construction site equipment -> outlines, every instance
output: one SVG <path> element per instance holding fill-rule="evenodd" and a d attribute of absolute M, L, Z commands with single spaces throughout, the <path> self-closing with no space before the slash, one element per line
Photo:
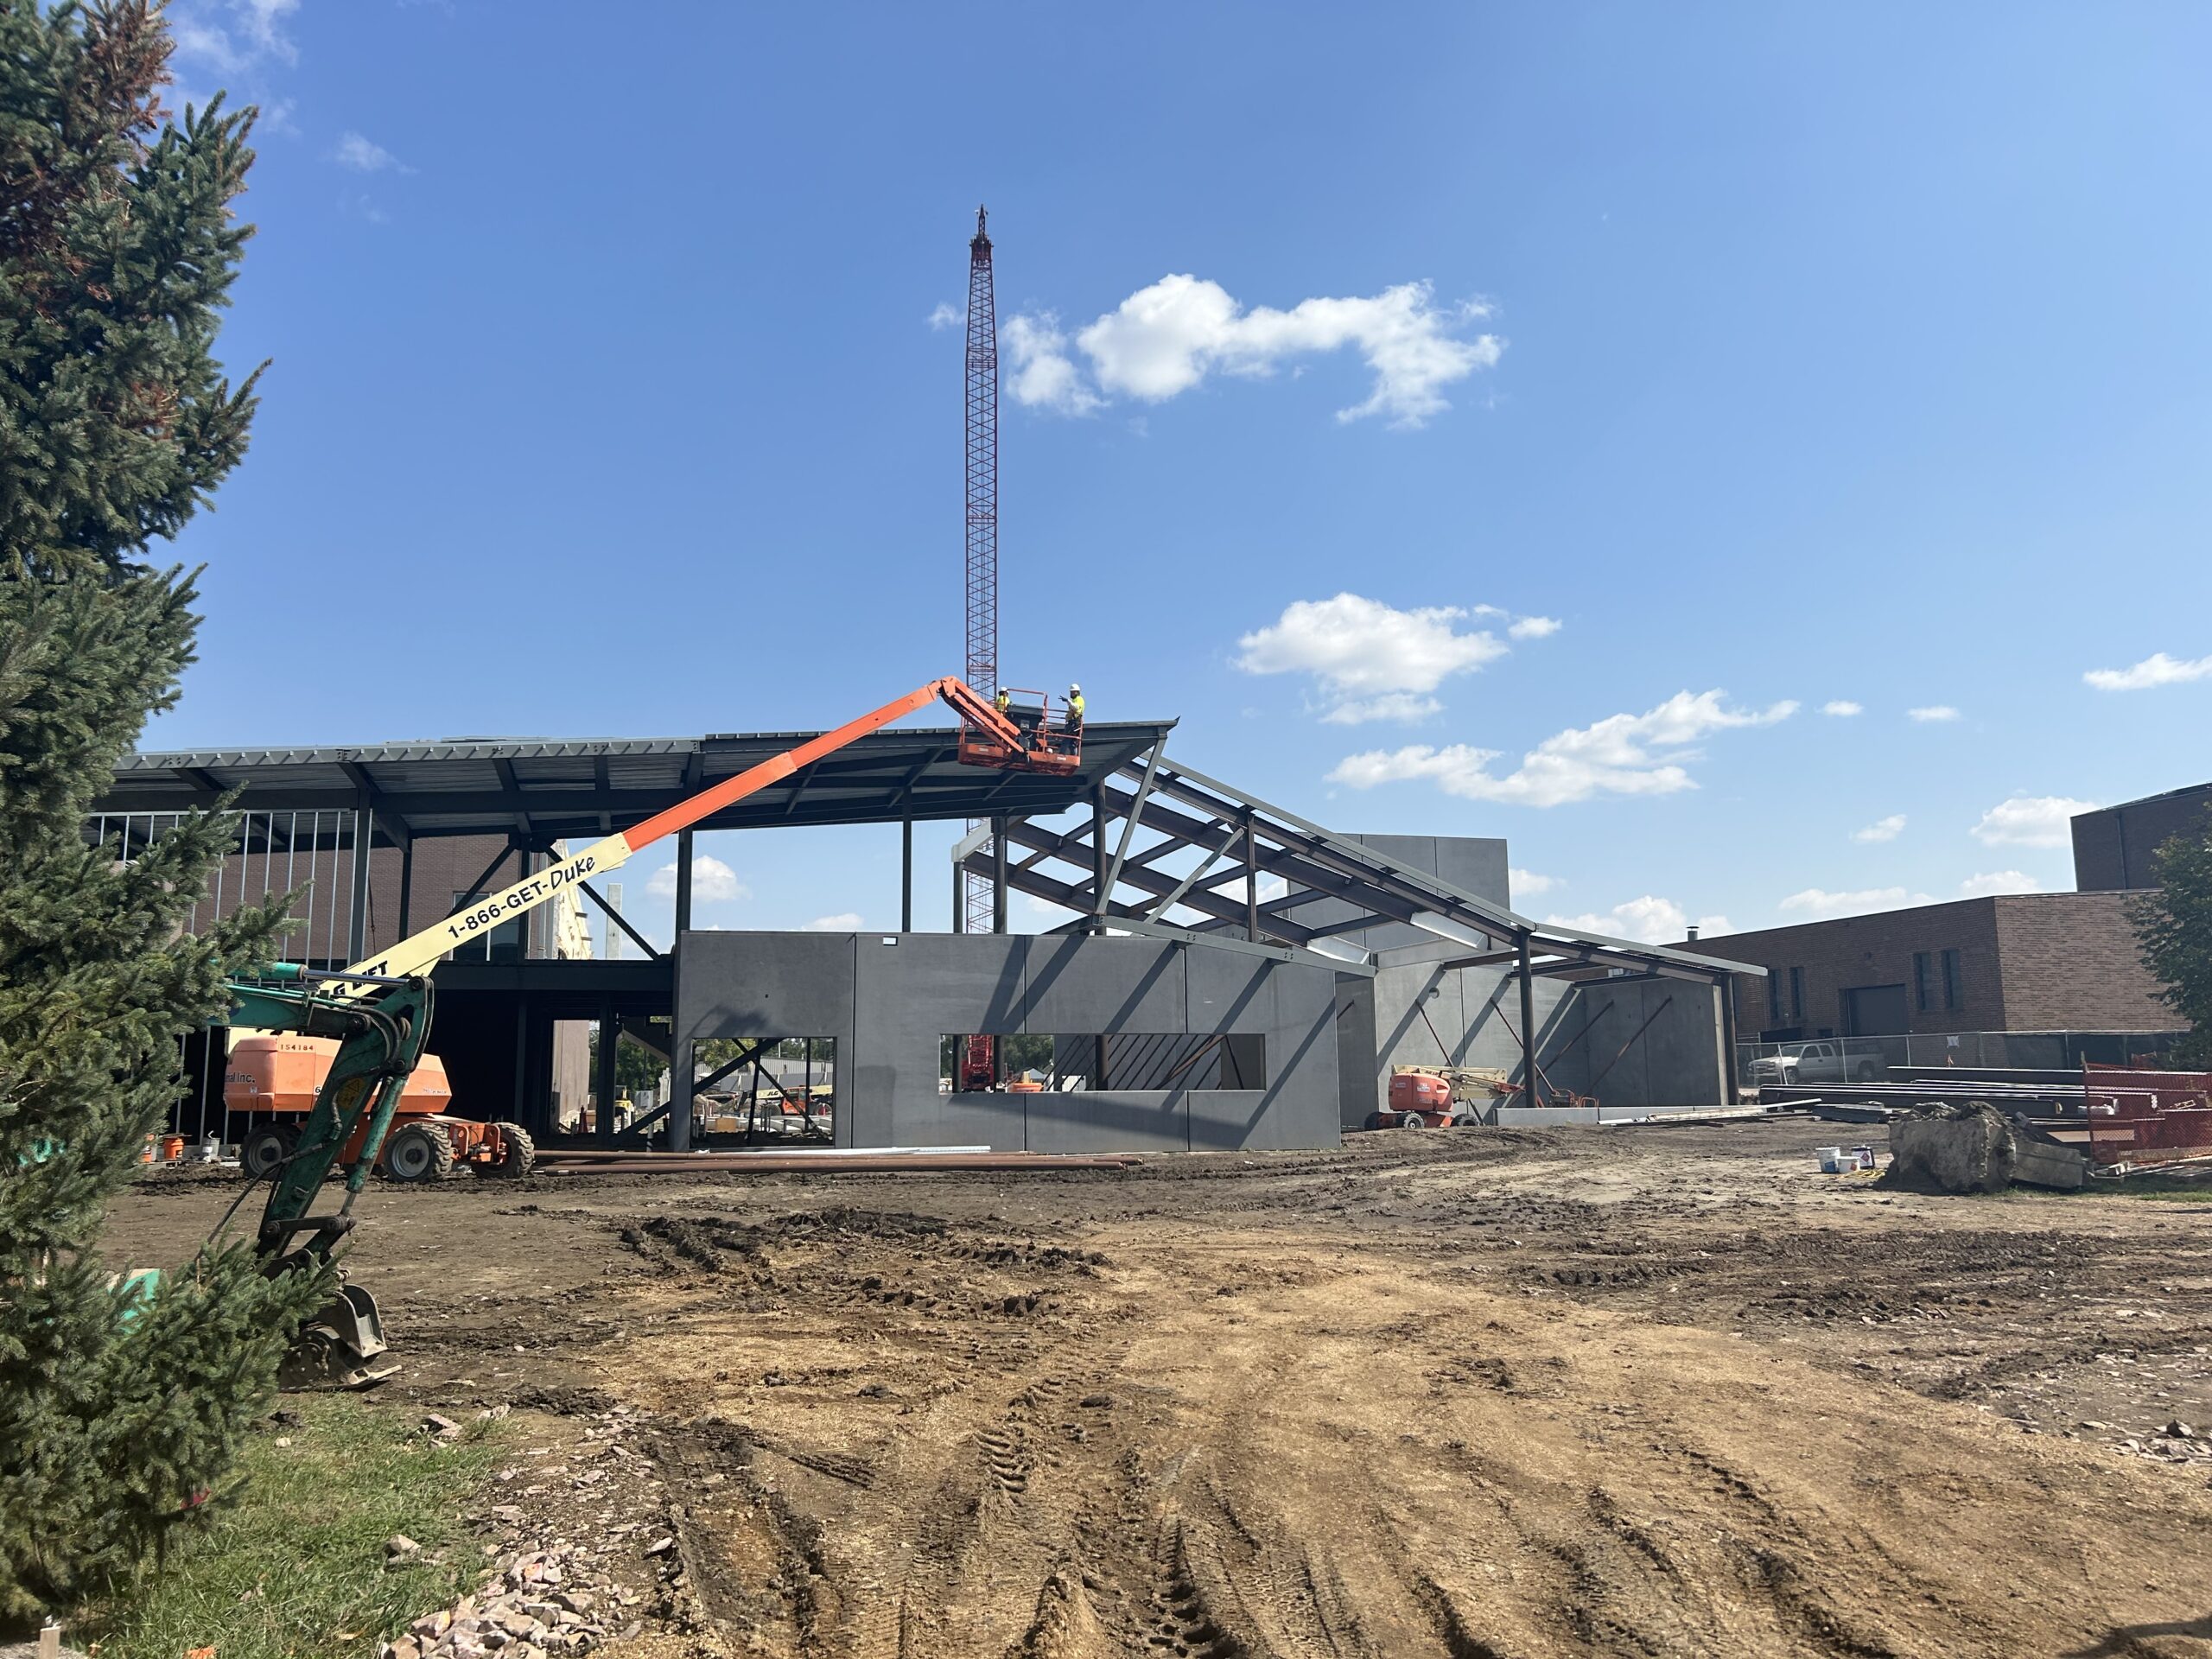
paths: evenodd
<path fill-rule="evenodd" d="M 946 677 L 703 791 L 402 942 L 370 962 L 337 974 L 277 963 L 263 979 L 233 981 L 227 1025 L 281 1039 L 261 1053 L 270 1098 L 299 1092 L 298 1065 L 320 1069 L 310 1103 L 279 1156 L 262 1158 L 260 1175 L 272 1183 L 257 1240 L 271 1273 L 319 1269 L 354 1224 L 353 1205 L 379 1161 L 397 1179 L 442 1178 L 460 1159 L 449 1118 L 429 1110 L 393 1128 L 430 1033 L 434 1000 L 427 969 L 454 945 L 535 908 L 590 874 L 619 867 L 637 851 L 933 701 L 941 700 L 991 738 L 995 758 L 976 764 L 1025 768 L 1040 759 L 1028 737 L 963 682 Z M 378 1309 L 365 1288 L 341 1284 L 340 1295 L 306 1324 L 283 1370 L 286 1383 L 367 1387 L 391 1375 Z M 463 1128 L 501 1147 L 505 1167 L 530 1155 L 528 1137 L 513 1126 L 471 1124 Z M 318 1214 L 312 1208 L 327 1177 L 343 1166 L 345 1194 L 337 1211 Z M 315 1047 L 284 1049 L 283 1039 L 321 1039 L 334 1045 L 326 1059 Z M 442 1102 L 427 1086 L 419 1099 Z"/>
<path fill-rule="evenodd" d="M 284 1157 L 264 1173 L 271 1184 L 256 1239 L 267 1272 L 319 1271 L 354 1224 L 353 1206 L 381 1153 L 408 1079 L 420 1060 L 431 1024 L 435 995 L 427 977 L 340 976 L 344 994 L 306 982 L 307 971 L 296 964 L 276 964 L 264 979 L 232 982 L 233 1005 L 225 1024 L 327 1039 L 334 1045 L 314 1097 Z M 303 1325 L 279 1376 L 284 1385 L 364 1388 L 382 1381 L 398 1369 L 386 1356 L 381 1318 L 373 1298 L 364 1287 L 341 1282 L 337 1295 Z M 345 1195 L 335 1211 L 316 1214 L 313 1207 L 328 1176 L 343 1165 Z"/>
<path fill-rule="evenodd" d="M 249 1179 L 265 1179 L 291 1157 L 340 1046 L 337 1040 L 308 1036 L 257 1033 L 233 1038 L 225 1071 L 223 1103 L 234 1121 L 245 1119 L 239 1139 L 241 1167 Z M 445 1179 L 466 1166 L 489 1175 L 518 1179 L 530 1173 L 536 1157 L 533 1139 L 518 1123 L 484 1122 L 448 1114 L 451 1089 L 442 1061 L 426 1053 L 410 1073 L 395 1110 L 395 1125 L 376 1164 L 378 1173 L 402 1182 Z M 361 1155 L 367 1126 L 364 1123 L 340 1156 L 349 1163 Z"/>
<path fill-rule="evenodd" d="M 944 702 L 962 721 L 959 760 L 980 766 L 1065 775 L 1080 768 L 1080 735 L 1025 728 L 996 710 L 989 698 L 954 677 L 932 681 L 873 711 L 709 787 L 626 830 L 608 836 L 543 870 L 474 903 L 369 959 L 325 982 L 333 995 L 344 995 L 347 983 L 423 973 L 455 947 L 470 943 L 594 876 L 617 869 L 644 848 L 703 819 L 932 702 Z"/>
<path fill-rule="evenodd" d="M 982 1092 L 993 1090 L 997 1084 L 996 1043 L 991 1036 L 970 1033 L 963 1039 L 960 1045 L 958 1077 L 955 1086 L 959 1092 Z"/>
<path fill-rule="evenodd" d="M 1502 1072 L 1461 1068 L 1403 1065 L 1394 1068 L 1388 1089 L 1388 1109 L 1370 1115 L 1363 1126 L 1370 1129 L 1390 1128 L 1416 1128 L 1475 1126 L 1482 1121 L 1478 1099 L 1494 1096 L 1505 1075 Z"/>
<path fill-rule="evenodd" d="M 989 692 L 999 686 L 997 658 L 998 599 L 996 496 L 998 431 L 998 356 L 992 244 L 987 233 L 987 211 L 980 204 L 971 241 L 963 365 L 964 543 L 963 560 L 963 673 L 968 684 Z M 958 886 L 959 926 L 968 932 L 988 932 L 995 920 L 995 896 L 993 882 L 978 873 L 962 872 Z M 970 834 L 979 826 L 971 821 L 966 827 Z"/>

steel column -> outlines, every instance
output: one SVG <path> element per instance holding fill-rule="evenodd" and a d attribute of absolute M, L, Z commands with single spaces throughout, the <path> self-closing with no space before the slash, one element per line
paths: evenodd
<path fill-rule="evenodd" d="M 1736 1007 L 1736 976 L 1730 975 L 1713 982 L 1721 1002 L 1721 1040 L 1723 1051 L 1724 1103 L 1732 1106 L 1740 1103 L 1740 1092 L 1737 1072 L 1738 1023 Z"/>
<path fill-rule="evenodd" d="M 1245 844 L 1246 929 L 1248 940 L 1257 942 L 1261 937 L 1258 921 L 1257 885 L 1259 871 L 1256 856 L 1254 822 L 1248 815 L 1243 825 Z"/>
<path fill-rule="evenodd" d="M 595 1108 L 592 1138 L 601 1146 L 613 1146 L 614 1136 L 614 1103 L 617 1093 L 617 1048 L 620 1039 L 620 1028 L 611 995 L 601 995 L 597 1019 L 598 1041 L 595 1059 Z"/>
<path fill-rule="evenodd" d="M 1528 934 L 1518 935 L 1518 973 L 1521 1014 L 1521 1034 L 1524 1066 L 1523 1088 L 1525 1103 L 1534 1105 L 1542 1105 L 1536 1061 L 1536 1038 L 1534 1022 L 1533 982 Z"/>
<path fill-rule="evenodd" d="M 1004 816 L 992 819 L 992 902 L 993 933 L 1004 935 L 1008 930 L 1007 843 L 1008 821 Z"/>
<path fill-rule="evenodd" d="M 672 1022 L 667 1145 L 671 1151 L 689 1151 L 692 1128 L 694 1047 L 687 1034 L 675 1029 Z M 681 944 L 683 933 L 690 929 L 692 919 L 694 831 L 689 829 L 678 832 L 677 856 L 677 878 L 675 901 L 675 937 L 671 950 L 672 1009 L 682 1008 L 684 952 Z"/>
<path fill-rule="evenodd" d="M 1105 845 L 1105 830 L 1106 821 L 1103 788 L 1100 786 L 1093 789 L 1091 795 L 1091 824 L 1092 880 L 1094 899 L 1094 917 L 1099 920 L 1091 931 L 1103 932 L 1103 920 L 1107 912 L 1108 859 Z M 1102 1071 L 1103 1048 L 1103 1037 L 1101 1041 Z"/>
<path fill-rule="evenodd" d="M 910 814 L 901 819 L 902 870 L 900 926 L 901 932 L 912 932 L 913 928 L 913 821 Z"/>
<path fill-rule="evenodd" d="M 414 853 L 414 841 L 410 835 L 403 844 L 397 927 L 397 937 L 403 940 L 411 936 L 410 920 Z M 243 882 L 244 856 L 241 860 L 241 879 Z"/>

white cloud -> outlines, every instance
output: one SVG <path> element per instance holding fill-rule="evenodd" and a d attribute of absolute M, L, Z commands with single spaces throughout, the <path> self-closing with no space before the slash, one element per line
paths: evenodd
<path fill-rule="evenodd" d="M 1103 406 L 1103 401 L 1085 383 L 1079 370 L 1066 352 L 1066 340 L 1053 313 L 1017 315 L 1007 321 L 1001 330 L 1001 343 L 1011 359 L 1011 371 L 1007 378 L 1007 390 L 1017 403 L 1069 415 L 1086 415 Z"/>
<path fill-rule="evenodd" d="M 1371 698 L 1352 700 L 1335 704 L 1320 716 L 1327 723 L 1351 725 L 1378 721 L 1392 721 L 1406 723 L 1418 722 L 1441 712 L 1444 705 L 1436 698 L 1406 693 L 1392 693 Z"/>
<path fill-rule="evenodd" d="M 1485 630 L 1460 632 L 1452 626 L 1471 613 L 1462 607 L 1434 607 L 1402 610 L 1349 592 L 1327 600 L 1294 601 L 1275 622 L 1240 638 L 1236 666 L 1251 674 L 1302 673 L 1314 677 L 1329 707 L 1323 718 L 1337 724 L 1381 719 L 1418 720 L 1441 708 L 1431 695 L 1448 677 L 1471 671 L 1507 653 L 1509 648 Z"/>
<path fill-rule="evenodd" d="M 1910 709 L 1907 712 L 1910 719 L 1918 722 L 1940 722 L 1953 721 L 1961 718 L 1960 711 L 1956 708 L 1948 705 L 1931 705 Z"/>
<path fill-rule="evenodd" d="M 1510 893 L 1517 899 L 1537 897 L 1565 885 L 1561 879 L 1518 868 L 1513 868 L 1509 871 Z"/>
<path fill-rule="evenodd" d="M 357 172 L 367 174 L 390 169 L 410 172 L 390 152 L 358 132 L 348 130 L 341 136 L 332 157 L 341 165 Z"/>
<path fill-rule="evenodd" d="M 695 904 L 733 902 L 750 898 L 750 889 L 739 881 L 732 868 L 713 856 L 698 853 L 693 859 L 692 893 Z M 672 862 L 654 871 L 648 880 L 647 892 L 656 898 L 674 899 L 677 889 L 677 867 Z"/>
<path fill-rule="evenodd" d="M 1823 715 L 1836 717 L 1853 717 L 1863 713 L 1863 704 L 1847 699 L 1835 699 L 1822 704 L 1821 711 Z"/>
<path fill-rule="evenodd" d="M 1669 899 L 1647 894 L 1613 906 L 1610 912 L 1570 917 L 1554 915 L 1546 918 L 1547 925 L 1657 944 L 1685 938 L 1690 925 L 1697 925 L 1701 938 L 1734 931 L 1726 916 L 1710 915 L 1698 918 L 1694 925 L 1683 907 Z"/>
<path fill-rule="evenodd" d="M 932 310 L 926 319 L 928 325 L 934 332 L 964 325 L 965 313 L 950 303 L 940 302 Z"/>
<path fill-rule="evenodd" d="M 1597 794 L 1664 794 L 1696 787 L 1682 762 L 1698 757 L 1687 746 L 1717 730 L 1770 724 L 1789 717 L 1799 705 L 1782 701 L 1762 711 L 1727 709 L 1718 690 L 1699 694 L 1681 692 L 1643 715 L 1622 714 L 1548 738 L 1523 756 L 1519 768 L 1501 777 L 1488 769 L 1501 752 L 1463 745 L 1438 747 L 1423 745 L 1349 755 L 1328 774 L 1330 781 L 1361 789 L 1410 779 L 1430 778 L 1446 793 L 1467 798 L 1546 807 L 1583 800 Z"/>
<path fill-rule="evenodd" d="M 2162 652 L 2158 652 L 2125 670 L 2101 669 L 2087 671 L 2082 677 L 2091 687 L 2106 691 L 2133 690 L 2190 682 L 2212 676 L 2212 655 L 2192 660 L 2177 660 Z"/>
<path fill-rule="evenodd" d="M 1509 636 L 1516 639 L 1540 639 L 1548 637 L 1560 630 L 1562 625 L 1558 619 L 1532 615 L 1515 620 L 1507 630 Z"/>
<path fill-rule="evenodd" d="M 1456 331 L 1490 315 L 1489 307 L 1475 302 L 1439 308 L 1427 282 L 1404 283 L 1369 297 L 1310 298 L 1286 311 L 1262 306 L 1246 310 L 1218 283 L 1178 273 L 1144 288 L 1077 333 L 1097 391 L 1079 388 L 1094 408 L 1101 394 L 1160 402 L 1198 386 L 1213 372 L 1249 378 L 1267 377 L 1289 359 L 1354 346 L 1375 377 L 1366 401 L 1337 412 L 1341 422 L 1383 414 L 1397 427 L 1416 427 L 1450 407 L 1441 389 L 1498 361 L 1503 343 L 1493 334 L 1464 338 Z M 1032 378 L 1017 372 L 1008 386 L 1016 401 L 1069 412 L 1083 412 L 1061 382 L 1077 372 L 1050 314 L 1013 318 L 1005 337 L 1020 361 L 1025 344 L 1014 340 L 1014 330 L 1027 325 L 1031 343 L 1049 339 L 1052 366 Z"/>
<path fill-rule="evenodd" d="M 1974 874 L 1960 883 L 1960 893 L 1964 898 L 1997 894 L 2036 893 L 2042 890 L 2038 879 L 2019 871 L 2009 869 L 2005 871 Z"/>
<path fill-rule="evenodd" d="M 1904 815 L 1894 813 L 1852 833 L 1853 842 L 1873 843 L 1893 842 L 1904 830 L 1907 821 Z"/>
<path fill-rule="evenodd" d="M 832 932 L 856 931 L 861 928 L 863 919 L 860 913 L 847 912 L 817 918 L 803 925 L 800 931 L 810 931 Z"/>
<path fill-rule="evenodd" d="M 1988 810 L 1971 830 L 1973 836 L 1988 845 L 2010 844 L 2044 848 L 2063 847 L 2070 843 L 2070 818 L 2096 809 L 2096 803 L 2069 798 L 2040 797 L 2013 797 Z"/>
<path fill-rule="evenodd" d="M 296 61 L 296 49 L 278 27 L 283 20 L 296 11 L 301 0 L 232 0 L 233 10 L 240 15 L 246 31 L 257 48 L 290 62 Z"/>
<path fill-rule="evenodd" d="M 283 21 L 297 10 L 300 0 L 228 0 L 228 4 L 173 4 L 167 13 L 177 55 L 226 76 L 236 76 L 255 67 L 262 60 L 272 58 L 288 65 L 297 62 L 297 49 L 281 28 Z M 226 16 L 232 21 L 228 28 L 220 19 Z"/>
<path fill-rule="evenodd" d="M 1830 892 L 1814 887 L 1783 898 L 1777 908 L 1784 912 L 1805 912 L 1820 918 L 1850 915 L 1933 902 L 1931 896 L 1923 893 L 1909 893 L 1903 886 L 1853 891 Z"/>

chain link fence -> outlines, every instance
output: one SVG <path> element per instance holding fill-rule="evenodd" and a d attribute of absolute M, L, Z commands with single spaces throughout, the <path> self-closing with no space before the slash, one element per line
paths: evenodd
<path fill-rule="evenodd" d="M 1737 1044 L 1736 1074 L 1739 1085 L 1902 1081 L 1947 1070 L 2078 1072 L 2083 1062 L 2164 1068 L 2182 1033 L 2049 1031 L 1918 1033 L 1878 1037 L 1831 1037 Z"/>

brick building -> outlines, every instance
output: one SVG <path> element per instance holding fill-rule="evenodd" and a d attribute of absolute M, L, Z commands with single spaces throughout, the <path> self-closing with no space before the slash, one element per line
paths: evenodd
<path fill-rule="evenodd" d="M 2084 892 L 1990 896 L 1725 936 L 1727 956 L 1767 967 L 1769 978 L 1737 977 L 1738 1029 L 1769 1041 L 1812 1037 L 2013 1031 L 2158 1032 L 2174 1029 L 2177 1019 L 2140 959 L 2125 892 Z"/>
<path fill-rule="evenodd" d="M 2153 853 L 2163 842 L 2192 825 L 2203 823 L 2212 809 L 2212 783 L 2175 790 L 2077 816 L 2070 823 L 2077 890 L 2084 892 L 2138 890 L 2153 887 Z"/>

